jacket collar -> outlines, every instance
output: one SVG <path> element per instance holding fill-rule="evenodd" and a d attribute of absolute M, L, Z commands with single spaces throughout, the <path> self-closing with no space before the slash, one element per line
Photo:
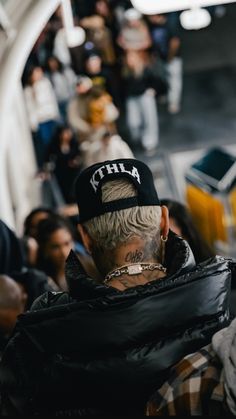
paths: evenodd
<path fill-rule="evenodd" d="M 66 262 L 66 279 L 68 284 L 69 292 L 72 298 L 81 300 L 90 299 L 115 294 L 120 294 L 120 291 L 117 290 L 99 283 L 88 276 L 74 251 L 71 251 Z M 195 262 L 193 254 L 187 242 L 170 231 L 169 237 L 166 243 L 165 265 L 167 268 L 167 275 L 172 278 L 183 274 L 191 269 L 195 266 Z"/>

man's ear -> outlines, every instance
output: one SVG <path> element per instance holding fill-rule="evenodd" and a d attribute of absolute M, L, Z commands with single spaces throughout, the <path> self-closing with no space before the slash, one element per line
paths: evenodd
<path fill-rule="evenodd" d="M 88 253 L 91 254 L 92 252 L 92 242 L 91 238 L 88 233 L 86 229 L 80 224 L 79 223 L 77 227 L 81 237 L 82 241 L 83 244 Z"/>
<path fill-rule="evenodd" d="M 163 239 L 167 239 L 168 238 L 169 230 L 169 211 L 167 207 L 165 206 L 161 206 L 162 215 L 161 216 L 161 225 L 160 223 L 161 234 L 163 237 Z"/>

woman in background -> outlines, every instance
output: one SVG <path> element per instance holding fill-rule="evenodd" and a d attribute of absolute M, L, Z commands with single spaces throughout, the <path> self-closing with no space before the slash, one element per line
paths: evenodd
<path fill-rule="evenodd" d="M 67 113 L 67 108 L 69 100 L 72 98 L 75 92 L 76 80 L 76 76 L 74 72 L 71 67 L 64 67 L 57 57 L 53 56 L 49 56 L 47 60 L 46 67 L 46 74 L 51 82 L 54 88 L 59 107 L 61 117 L 63 121 L 66 121 Z"/>
<path fill-rule="evenodd" d="M 79 168 L 81 165 L 81 160 L 79 147 L 78 142 L 74 135 L 72 129 L 68 125 L 64 124 L 64 125 L 58 127 L 52 141 L 48 147 L 45 159 L 46 163 L 50 163 L 48 169 L 54 173 L 62 194 L 63 198 L 67 204 L 74 202 L 73 191 L 73 187 L 74 181 L 79 172 Z"/>
<path fill-rule="evenodd" d="M 155 82 L 155 78 L 148 63 L 146 53 L 133 50 L 135 51 L 127 51 L 125 57 L 125 61 L 123 69 L 123 76 L 122 81 L 124 86 L 126 107 L 127 122 L 133 146 L 137 146 L 141 145 L 146 152 L 150 154 L 156 150 L 159 140 L 159 132 L 158 111 L 156 101 Z"/>
<path fill-rule="evenodd" d="M 195 258 L 196 263 L 201 262 L 215 255 L 213 251 L 204 240 L 200 233 L 198 231 L 191 216 L 191 215 L 186 206 L 178 202 L 166 199 L 161 200 L 161 205 L 166 205 L 169 211 L 170 228 L 173 232 L 185 239 L 189 244 L 191 248 Z"/>
<path fill-rule="evenodd" d="M 55 93 L 51 82 L 45 75 L 43 69 L 39 66 L 35 66 L 30 69 L 28 73 L 28 81 L 27 85 L 24 89 L 25 101 L 30 125 L 33 135 L 36 156 L 39 168 L 41 168 L 45 151 L 47 146 L 50 142 L 59 120 L 59 110 Z"/>
<path fill-rule="evenodd" d="M 67 220 L 59 215 L 43 220 L 39 223 L 38 230 L 38 254 L 37 267 L 46 273 L 56 284 L 59 290 L 65 291 L 67 290 L 67 286 L 65 278 L 65 262 L 70 252 L 70 250 L 74 248 L 74 244 L 73 233 L 70 225 Z"/>

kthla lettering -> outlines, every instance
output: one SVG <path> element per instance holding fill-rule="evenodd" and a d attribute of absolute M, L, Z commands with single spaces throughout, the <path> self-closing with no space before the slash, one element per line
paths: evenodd
<path fill-rule="evenodd" d="M 97 170 L 95 172 L 92 177 L 91 176 L 90 182 L 95 192 L 97 191 L 99 183 L 103 178 L 105 175 L 110 175 L 116 173 L 126 173 L 128 174 L 137 180 L 140 185 L 141 182 L 139 173 L 136 167 L 132 166 L 132 167 L 131 171 L 126 168 L 124 163 L 117 163 L 119 164 L 113 163 L 115 164 L 109 164 L 102 166 Z"/>

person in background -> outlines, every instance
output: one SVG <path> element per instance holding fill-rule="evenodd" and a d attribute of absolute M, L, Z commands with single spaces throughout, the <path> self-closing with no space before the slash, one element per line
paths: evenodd
<path fill-rule="evenodd" d="M 43 163 L 45 151 L 53 135 L 55 128 L 58 123 L 60 116 L 56 96 L 52 85 L 49 79 L 45 75 L 41 67 L 32 67 L 29 71 L 28 78 L 28 85 L 24 88 L 24 92 L 29 121 L 32 132 L 33 132 L 36 156 L 39 168 L 41 168 Z"/>
<path fill-rule="evenodd" d="M 102 136 L 98 139 L 92 143 L 86 143 L 88 142 L 83 143 L 82 147 L 83 153 L 83 166 L 84 168 L 96 163 L 106 160 L 113 160 L 119 158 L 134 158 L 133 153 L 127 143 L 117 134 L 112 134 L 109 130 L 104 127 L 104 132 Z"/>
<path fill-rule="evenodd" d="M 65 279 L 65 263 L 71 249 L 74 249 L 74 244 L 73 233 L 70 225 L 66 219 L 58 215 L 58 216 L 51 217 L 41 221 L 38 226 L 38 234 L 37 238 L 38 244 L 38 252 L 37 267 L 48 275 L 54 282 L 57 286 L 57 290 L 67 290 L 67 285 Z"/>
<path fill-rule="evenodd" d="M 26 67 L 34 65 L 35 66 L 40 66 L 44 68 L 47 58 L 52 54 L 54 39 L 58 30 L 62 27 L 61 7 L 58 7 L 54 14 L 50 18 L 43 29 L 35 43 L 31 51 L 28 59 L 26 65 Z"/>
<path fill-rule="evenodd" d="M 228 328 L 219 331 L 213 336 L 211 344 L 204 347 L 200 350 L 183 358 L 178 364 L 173 367 L 169 375 L 168 381 L 164 383 L 162 387 L 152 395 L 147 405 L 146 415 L 149 416 L 212 416 L 229 417 L 236 416 L 236 319 L 234 319 Z"/>
<path fill-rule="evenodd" d="M 25 247 L 25 253 L 28 255 L 26 259 L 28 267 L 36 267 L 38 259 L 38 226 L 40 222 L 49 218 L 57 218 L 58 214 L 50 208 L 44 207 L 37 207 L 31 211 L 29 215 L 26 218 L 24 224 L 24 231 L 23 242 L 26 242 Z M 73 233 L 73 237 L 75 237 L 75 251 L 86 270 L 90 274 L 96 277 L 100 276 L 90 256 L 86 251 L 82 243 L 79 233 L 76 229 L 79 216 L 74 214 L 73 208 L 70 206 L 66 206 L 63 210 L 64 213 L 60 214 L 64 219 L 68 220 L 68 226 Z M 36 269 L 30 269 L 29 273 L 25 272 L 24 276 L 14 274 L 14 278 L 18 283 L 22 284 L 23 281 L 27 286 L 28 297 L 27 300 L 27 308 L 30 308 L 33 302 L 40 292 L 41 286 L 44 286 L 45 278 L 45 273 L 37 271 L 37 283 L 32 283 L 30 272 L 36 272 Z M 59 290 L 55 282 L 50 279 L 52 278 L 47 278 L 50 287 L 55 290 Z M 69 207 L 71 208 L 73 214 L 69 214 Z M 43 288 L 41 294 L 46 291 Z"/>
<path fill-rule="evenodd" d="M 75 199 L 73 195 L 72 185 L 79 172 L 79 169 L 82 163 L 81 158 L 81 154 L 79 148 L 78 142 L 74 135 L 72 130 L 69 125 L 65 124 L 58 127 L 52 140 L 48 147 L 45 158 L 45 165 L 50 166 L 49 169 L 55 176 L 57 180 L 60 189 L 66 204 L 69 204 L 75 202 Z"/>
<path fill-rule="evenodd" d="M 152 46 L 155 62 L 154 67 L 159 74 L 162 75 L 162 70 L 160 70 L 161 64 L 166 74 L 168 87 L 167 100 L 169 113 L 174 114 L 178 113 L 181 108 L 182 89 L 183 81 L 183 65 L 180 53 L 181 42 L 178 29 L 179 27 L 178 17 L 174 15 L 175 19 L 162 14 L 155 15 L 151 15 L 147 16 L 149 24 L 152 41 Z"/>
<path fill-rule="evenodd" d="M 169 211 L 170 223 L 170 227 L 172 231 L 183 238 L 188 241 L 195 258 L 197 264 L 209 258 L 214 257 L 215 253 L 205 241 L 196 227 L 189 211 L 186 206 L 178 202 L 171 200 L 165 199 L 161 199 L 162 205 L 165 205 Z"/>
<path fill-rule="evenodd" d="M 90 100 L 88 108 L 88 120 L 92 128 L 96 137 L 96 132 L 100 138 L 103 131 L 104 126 L 110 127 L 111 130 L 116 131 L 116 125 L 115 123 L 119 115 L 119 112 L 115 105 L 114 106 L 113 100 L 109 93 L 99 86 L 94 86 L 90 92 Z"/>
<path fill-rule="evenodd" d="M 103 16 L 99 16 L 97 13 L 92 16 L 86 17 L 80 20 L 80 24 L 86 31 L 86 38 L 87 42 L 90 42 L 94 44 L 95 48 L 99 53 L 105 66 L 111 67 L 115 65 L 116 59 L 115 51 L 111 32 L 109 28 L 105 25 L 105 21 Z"/>
<path fill-rule="evenodd" d="M 55 56 L 51 56 L 47 58 L 46 69 L 46 74 L 51 82 L 53 86 L 57 99 L 61 117 L 64 122 L 66 120 L 67 112 L 67 106 L 69 101 L 74 94 L 75 87 L 76 83 L 76 76 L 73 70 L 69 67 L 63 68 L 62 64 Z"/>
<path fill-rule="evenodd" d="M 92 81 L 94 86 L 100 87 L 105 91 L 106 91 L 110 94 L 116 105 L 120 106 L 120 94 L 118 86 L 118 79 L 111 68 L 104 68 L 102 59 L 98 52 L 94 49 L 88 52 L 85 56 L 85 62 L 84 67 L 85 73 Z"/>
<path fill-rule="evenodd" d="M 38 230 L 38 226 L 39 222 L 46 218 L 53 217 L 56 213 L 51 209 L 47 207 L 41 206 L 35 208 L 29 213 L 25 219 L 24 224 L 24 233 L 23 231 L 24 236 L 33 237 L 31 238 L 37 239 Z"/>
<path fill-rule="evenodd" d="M 55 215 L 55 212 L 51 209 L 47 207 L 41 206 L 43 207 L 36 207 L 29 213 L 25 219 L 24 223 L 24 227 L 23 236 L 21 240 L 23 244 L 26 264 L 29 267 L 35 267 L 37 262 L 38 242 L 37 244 L 38 225 L 41 221 L 45 219 Z"/>
<path fill-rule="evenodd" d="M 0 358 L 3 351 L 16 324 L 17 316 L 25 311 L 26 295 L 16 281 L 8 276 L 0 274 L 0 279 Z"/>
<path fill-rule="evenodd" d="M 144 51 L 149 49 L 152 45 L 152 40 L 149 31 L 148 27 L 142 16 L 140 12 L 135 9 L 131 8 L 124 12 L 124 20 L 119 34 L 117 39 L 117 43 L 122 50 L 127 51 L 132 50 L 139 51 Z"/>
<path fill-rule="evenodd" d="M 70 102 L 68 108 L 68 119 L 69 123 L 77 134 L 81 144 L 84 141 L 93 141 L 101 137 L 101 132 L 102 134 L 105 125 L 115 130 L 115 123 L 119 115 L 118 110 L 114 104 L 110 95 L 99 86 L 93 86 L 91 79 L 85 76 L 77 77 L 76 95 Z"/>
<path fill-rule="evenodd" d="M 151 70 L 146 61 L 146 56 L 140 51 L 127 51 L 125 58 L 125 64 L 123 70 L 123 83 L 126 100 L 126 108 L 127 122 L 133 146 L 141 145 L 147 153 L 152 153 L 156 150 L 159 140 L 159 130 L 158 113 L 155 95 L 157 94 L 154 89 L 155 83 L 155 79 Z"/>
<path fill-rule="evenodd" d="M 113 39 L 113 44 L 115 48 L 115 41 L 118 35 L 118 23 L 115 16 L 113 4 L 108 0 L 96 0 L 95 3 L 95 13 L 102 17 L 105 21 L 105 24 L 107 28 L 109 28 L 110 31 Z M 110 60 L 109 64 L 114 64 L 114 57 L 112 57 L 112 63 Z M 117 58 L 118 57 L 115 57 L 115 62 Z"/>
<path fill-rule="evenodd" d="M 23 246 L 20 239 L 15 234 L 6 224 L 0 221 L 0 275 L 5 275 L 10 277 L 18 283 L 24 295 L 25 307 L 26 310 L 30 308 L 34 300 L 45 292 L 54 290 L 49 284 L 47 276 L 44 273 L 32 268 L 28 266 L 25 255 Z"/>
<path fill-rule="evenodd" d="M 92 128 L 88 121 L 88 115 L 89 113 L 88 108 L 90 100 L 90 92 L 93 85 L 92 81 L 89 77 L 83 76 L 78 76 L 76 83 L 75 94 L 73 98 L 69 101 L 67 114 L 68 122 L 76 134 L 79 142 L 88 139 L 92 134 Z"/>
<path fill-rule="evenodd" d="M 210 343 L 213 334 L 229 324 L 228 302 L 233 265 L 229 259 L 216 258 L 210 263 L 196 265 L 190 248 L 187 242 L 169 231 L 168 209 L 160 204 L 151 171 L 143 162 L 133 159 L 120 159 L 98 163 L 81 172 L 76 182 L 76 193 L 80 219 L 79 229 L 83 243 L 98 269 L 102 278 L 101 282 L 89 277 L 72 250 L 66 261 L 66 278 L 70 293 L 47 293 L 35 301 L 31 312 L 24 314 L 20 320 L 0 364 L 0 383 L 2 391 L 2 408 L 6 414 L 15 413 L 34 415 L 69 416 L 104 413 L 112 415 L 114 411 L 122 415 L 135 416 L 144 414 L 149 397 L 167 378 L 171 367 L 188 354 Z"/>

